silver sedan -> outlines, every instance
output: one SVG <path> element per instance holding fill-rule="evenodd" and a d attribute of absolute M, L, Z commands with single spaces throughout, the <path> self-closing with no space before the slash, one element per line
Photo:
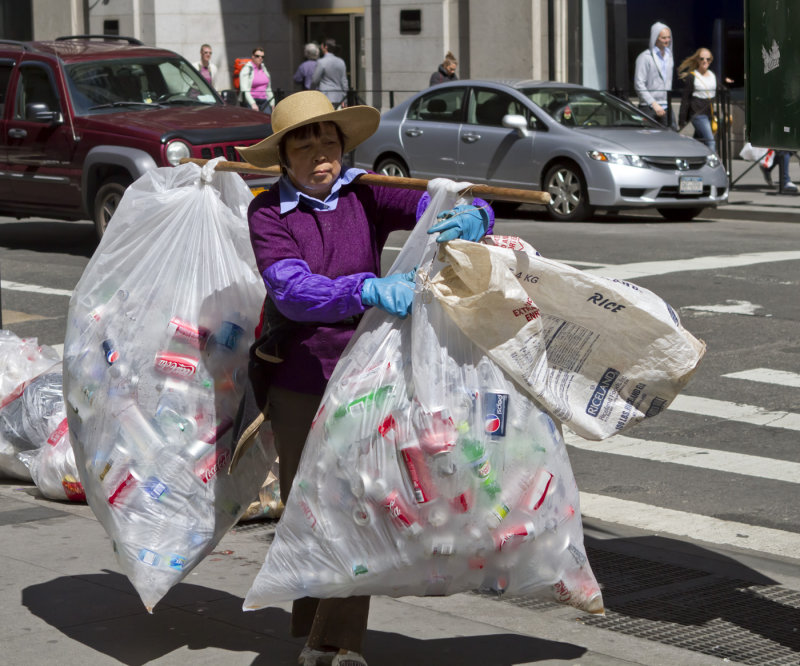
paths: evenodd
<path fill-rule="evenodd" d="M 728 199 L 728 180 L 719 158 L 698 141 L 656 124 L 633 106 L 609 94 L 579 85 L 546 82 L 465 80 L 449 82 L 423 91 L 383 114 L 378 132 L 356 149 L 353 165 L 387 175 L 427 178 L 442 177 L 497 186 L 543 190 L 552 195 L 546 211 L 553 220 L 570 221 L 587 219 L 597 210 L 655 207 L 667 220 L 691 220 L 704 210 Z"/>

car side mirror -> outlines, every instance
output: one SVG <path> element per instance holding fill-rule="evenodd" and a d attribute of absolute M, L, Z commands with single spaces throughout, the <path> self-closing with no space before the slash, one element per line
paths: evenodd
<path fill-rule="evenodd" d="M 502 120 L 502 125 L 507 128 L 516 130 L 520 137 L 525 137 L 529 136 L 528 125 L 527 121 L 523 115 L 515 114 L 506 114 Z"/>
<path fill-rule="evenodd" d="M 232 89 L 227 89 L 220 92 L 220 96 L 222 100 L 225 105 L 238 105 L 238 92 Z"/>
<path fill-rule="evenodd" d="M 54 125 L 63 123 L 63 118 L 60 111 L 54 111 L 49 108 L 47 104 L 43 103 L 30 103 L 26 105 L 26 120 Z"/>

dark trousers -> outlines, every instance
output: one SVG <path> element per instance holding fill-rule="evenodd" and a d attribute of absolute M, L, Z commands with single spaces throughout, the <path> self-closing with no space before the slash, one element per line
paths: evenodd
<path fill-rule="evenodd" d="M 307 643 L 313 650 L 325 646 L 348 649 L 359 653 L 363 652 L 362 645 L 367 626 L 370 599 L 368 595 L 347 598 L 319 599 L 307 597 L 294 601 L 292 609 L 291 636 L 308 636 Z M 319 395 L 304 394 L 272 386 L 269 392 L 269 412 L 279 459 L 279 478 L 281 499 L 286 504 L 307 436 L 321 399 Z"/>

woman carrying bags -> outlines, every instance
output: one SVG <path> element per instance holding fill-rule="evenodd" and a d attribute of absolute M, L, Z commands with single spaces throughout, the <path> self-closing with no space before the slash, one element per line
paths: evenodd
<path fill-rule="evenodd" d="M 238 149 L 245 161 L 260 167 L 280 165 L 282 174 L 278 182 L 253 200 L 248 211 L 250 234 L 258 268 L 267 288 L 264 326 L 267 330 L 289 324 L 294 329 L 281 345 L 281 361 L 273 368 L 268 393 L 269 414 L 280 461 L 280 486 L 283 502 L 287 501 L 308 433 L 332 371 L 367 307 L 377 307 L 394 316 L 405 317 L 410 313 L 415 287 L 413 272 L 380 277 L 380 255 L 390 231 L 413 228 L 430 200 L 427 193 L 358 183 L 363 170 L 343 167 L 341 157 L 375 132 L 381 119 L 377 108 L 355 105 L 337 111 L 329 99 L 317 90 L 293 93 L 276 105 L 272 117 L 273 135 L 252 147 Z M 297 663 L 304 665 L 365 666 L 362 648 L 369 608 L 369 596 L 336 599 L 298 598 L 292 606 L 291 635 L 309 637 Z M 475 205 L 461 206 L 440 215 L 441 222 L 428 230 L 443 241 L 458 237 L 477 242 L 487 233 L 494 219 L 490 207 L 476 198 Z"/>

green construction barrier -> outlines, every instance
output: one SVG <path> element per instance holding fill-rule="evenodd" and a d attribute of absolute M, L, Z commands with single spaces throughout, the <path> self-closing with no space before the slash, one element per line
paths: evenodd
<path fill-rule="evenodd" d="M 747 138 L 753 145 L 779 149 L 800 150 L 800 3 L 796 0 L 745 0 L 745 30 L 746 128 Z"/>

